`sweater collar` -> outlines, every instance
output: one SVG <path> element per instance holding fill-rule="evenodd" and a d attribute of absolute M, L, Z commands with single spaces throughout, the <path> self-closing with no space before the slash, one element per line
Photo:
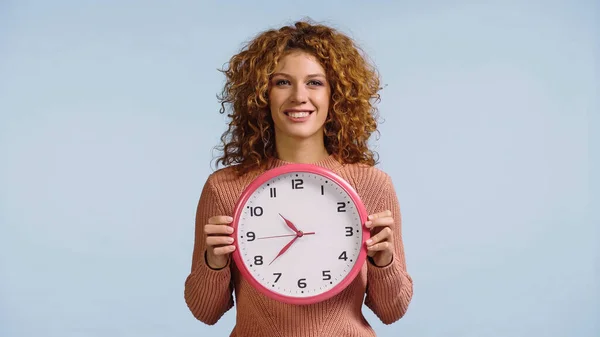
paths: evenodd
<path fill-rule="evenodd" d="M 343 164 L 336 159 L 334 155 L 330 155 L 316 162 L 310 163 L 310 164 L 328 169 L 332 171 L 335 171 L 340 168 Z M 292 162 L 285 161 L 278 158 L 273 158 L 267 169 L 270 169 L 294 163 Z"/>

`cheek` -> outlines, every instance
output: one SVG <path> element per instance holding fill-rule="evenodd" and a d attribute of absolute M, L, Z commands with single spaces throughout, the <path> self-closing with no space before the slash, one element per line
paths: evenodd
<path fill-rule="evenodd" d="M 269 106 L 271 110 L 274 110 L 279 109 L 285 100 L 285 97 L 280 93 L 279 93 L 274 92 L 269 94 Z"/>
<path fill-rule="evenodd" d="M 327 92 L 325 92 L 320 95 L 319 94 L 318 100 L 319 108 L 323 110 L 328 110 L 330 102 L 331 97 L 329 93 Z"/>

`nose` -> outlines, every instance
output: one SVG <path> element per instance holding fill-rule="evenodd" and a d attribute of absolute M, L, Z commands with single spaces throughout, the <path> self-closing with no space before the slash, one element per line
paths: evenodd
<path fill-rule="evenodd" d="M 302 85 L 296 85 L 298 86 L 294 86 L 293 91 L 291 95 L 291 99 L 293 103 L 300 104 L 306 103 L 308 100 L 308 93 L 306 88 Z"/>

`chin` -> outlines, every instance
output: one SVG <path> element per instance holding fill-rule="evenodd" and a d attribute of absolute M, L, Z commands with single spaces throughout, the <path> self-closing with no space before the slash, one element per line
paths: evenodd
<path fill-rule="evenodd" d="M 281 134 L 291 138 L 302 140 L 307 139 L 318 136 L 318 135 L 323 133 L 323 128 L 312 128 L 292 127 L 284 128 L 279 130 Z"/>

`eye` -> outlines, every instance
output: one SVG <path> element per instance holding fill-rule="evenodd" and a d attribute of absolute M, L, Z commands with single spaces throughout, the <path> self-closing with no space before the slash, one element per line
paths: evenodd
<path fill-rule="evenodd" d="M 311 85 L 315 85 L 320 86 L 324 84 L 320 81 L 316 80 L 312 80 L 308 82 L 310 86 Z"/>
<path fill-rule="evenodd" d="M 284 79 L 280 79 L 275 81 L 275 85 L 279 86 L 282 85 L 289 84 L 289 81 Z"/>

